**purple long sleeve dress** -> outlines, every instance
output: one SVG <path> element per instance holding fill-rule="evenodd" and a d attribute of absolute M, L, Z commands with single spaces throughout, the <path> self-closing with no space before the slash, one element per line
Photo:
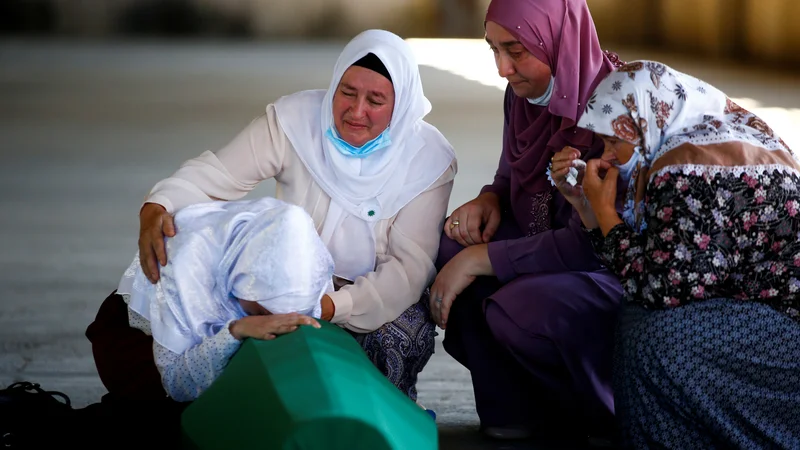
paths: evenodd
<path fill-rule="evenodd" d="M 592 96 L 595 86 L 622 63 L 615 54 L 602 51 L 586 0 L 492 0 L 485 20 L 499 25 L 520 42 L 531 55 L 549 67 L 554 79 L 548 106 L 534 106 L 508 88 L 505 97 L 503 150 L 494 182 L 482 190 L 498 194 L 504 212 L 499 230 L 489 245 L 489 255 L 496 277 L 479 277 L 453 302 L 443 343 L 446 351 L 471 371 L 477 410 L 483 427 L 520 427 L 543 433 L 563 431 L 573 436 L 612 431 L 614 404 L 611 388 L 613 339 L 622 293 L 618 279 L 597 260 L 590 239 L 573 208 L 551 185 L 545 173 L 553 155 L 567 145 L 580 150 L 583 160 L 601 155 L 603 143 L 590 131 L 575 126 L 583 112 L 600 107 Z M 458 244 L 443 235 L 437 263 L 440 268 L 462 249 Z"/>
<path fill-rule="evenodd" d="M 452 307 L 445 334 L 444 349 L 471 372 L 478 414 L 483 427 L 519 427 L 552 431 L 566 426 L 571 431 L 582 429 L 587 431 L 611 429 L 614 407 L 611 386 L 613 336 L 622 290 L 617 278 L 601 265 L 593 250 L 590 239 L 574 209 L 554 188 L 542 194 L 531 195 L 509 166 L 511 146 L 505 145 L 493 184 L 484 187 L 483 192 L 494 192 L 499 196 L 503 210 L 501 225 L 489 246 L 489 255 L 496 277 L 480 277 L 457 298 Z M 439 269 L 463 248 L 443 234 L 437 264 Z M 583 145 L 571 142 L 588 157 L 602 153 L 602 141 L 584 134 Z M 506 135 L 514 96 L 510 88 L 506 94 Z"/>

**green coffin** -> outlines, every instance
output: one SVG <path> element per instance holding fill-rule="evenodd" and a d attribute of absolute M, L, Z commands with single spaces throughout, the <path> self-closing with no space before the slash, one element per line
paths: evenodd
<path fill-rule="evenodd" d="M 413 450 L 438 449 L 438 436 L 435 423 L 427 413 L 404 395 L 377 370 L 354 339 L 337 326 L 321 321 L 322 329 L 303 326 L 297 331 L 270 341 L 246 340 L 220 377 L 182 413 L 182 429 L 185 446 L 191 449 L 211 449 L 384 450 Z"/>

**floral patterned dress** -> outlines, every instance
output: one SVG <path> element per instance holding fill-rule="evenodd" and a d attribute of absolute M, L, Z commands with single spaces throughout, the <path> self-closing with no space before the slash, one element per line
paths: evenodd
<path fill-rule="evenodd" d="M 598 229 L 592 233 L 594 246 L 601 258 L 621 279 L 628 301 L 649 308 L 671 308 L 707 299 L 722 298 L 762 302 L 800 322 L 800 193 L 797 188 L 800 179 L 796 174 L 742 169 L 739 173 L 726 175 L 713 168 L 697 169 L 668 168 L 658 174 L 648 186 L 644 202 L 646 211 L 646 231 L 640 235 L 624 223 L 614 227 L 604 239 Z"/>

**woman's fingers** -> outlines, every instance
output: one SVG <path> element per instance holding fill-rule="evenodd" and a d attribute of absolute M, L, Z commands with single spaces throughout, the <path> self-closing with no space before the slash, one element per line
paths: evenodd
<path fill-rule="evenodd" d="M 453 232 L 453 230 L 454 226 L 452 222 L 453 222 L 454 218 L 459 211 L 459 209 L 456 209 L 451 216 L 446 219 L 444 226 L 444 230 L 443 230 L 446 236 L 451 239 L 454 239 Z"/>
<path fill-rule="evenodd" d="M 442 302 L 441 291 L 441 283 L 438 276 L 434 283 L 431 287 L 430 294 L 430 309 L 432 318 L 437 325 L 441 328 L 445 328 L 443 326 L 441 311 Z"/>
<path fill-rule="evenodd" d="M 167 256 L 165 247 L 164 236 L 160 227 L 156 228 L 154 227 L 150 233 L 151 244 L 154 250 L 154 252 L 161 266 L 165 266 L 167 263 Z"/>
<path fill-rule="evenodd" d="M 482 225 L 482 217 L 476 214 L 472 214 L 467 217 L 466 230 L 468 239 L 473 245 L 483 243 L 480 229 Z"/>
<path fill-rule="evenodd" d="M 450 310 L 455 299 L 455 295 L 448 294 L 444 294 L 441 300 L 440 305 L 440 319 L 441 323 L 440 327 L 443 329 L 446 329 L 447 322 L 449 315 Z"/>
<path fill-rule="evenodd" d="M 462 246 L 465 247 L 472 245 L 467 241 L 466 225 L 466 221 L 469 214 L 467 213 L 462 213 L 462 216 L 456 218 L 452 220 L 451 225 L 452 238 Z"/>
<path fill-rule="evenodd" d="M 140 264 L 145 275 L 152 283 L 156 283 L 159 278 L 158 262 L 156 258 L 155 253 L 151 245 L 149 240 L 144 237 L 140 239 L 139 247 L 140 259 Z"/>

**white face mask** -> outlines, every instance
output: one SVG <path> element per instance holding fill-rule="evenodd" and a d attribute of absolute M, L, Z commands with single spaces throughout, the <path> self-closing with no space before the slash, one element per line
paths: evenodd
<path fill-rule="evenodd" d="M 549 84 L 544 94 L 537 98 L 533 99 L 527 98 L 526 100 L 530 103 L 539 106 L 545 106 L 549 105 L 552 95 L 554 87 L 554 78 L 551 74 L 551 79 Z"/>
<path fill-rule="evenodd" d="M 636 146 L 630 159 L 626 163 L 617 165 L 619 172 L 619 176 L 625 183 L 629 183 L 634 171 L 642 159 L 641 146 Z"/>
<path fill-rule="evenodd" d="M 364 158 L 375 152 L 391 145 L 390 131 L 388 126 L 379 136 L 367 142 L 360 147 L 356 147 L 342 139 L 336 130 L 334 124 L 330 127 L 325 134 L 328 139 L 342 155 L 359 158 Z"/>

